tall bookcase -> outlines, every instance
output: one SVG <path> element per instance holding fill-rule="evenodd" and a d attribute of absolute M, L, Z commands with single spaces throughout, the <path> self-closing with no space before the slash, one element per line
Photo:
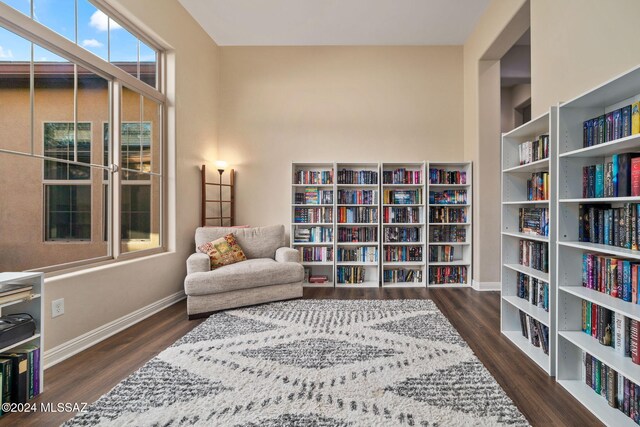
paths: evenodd
<path fill-rule="evenodd" d="M 587 286 L 583 286 L 583 255 L 590 254 L 635 262 L 640 261 L 640 251 L 611 245 L 592 243 L 579 233 L 581 207 L 585 213 L 588 205 L 603 208 L 618 208 L 627 203 L 640 203 L 640 197 L 616 197 L 584 198 L 583 193 L 583 167 L 598 164 L 605 164 L 611 161 L 610 156 L 640 151 L 640 134 L 634 134 L 583 148 L 584 122 L 631 104 L 640 99 L 640 68 L 636 68 L 558 107 L 558 150 L 557 163 L 558 171 L 557 190 L 558 194 L 557 213 L 558 234 L 557 247 L 557 367 L 556 380 L 607 425 L 624 426 L 636 425 L 633 420 L 617 409 L 610 406 L 605 398 L 596 393 L 586 382 L 586 354 L 593 356 L 601 363 L 640 386 L 640 365 L 632 363 L 631 358 L 617 352 L 614 348 L 600 344 L 598 340 L 583 331 L 582 311 L 583 301 L 603 307 L 629 319 L 640 320 L 640 305 L 629 302 L 591 287 L 589 275 L 585 277 Z"/>
<path fill-rule="evenodd" d="M 335 241 L 335 188 L 334 163 L 292 163 L 291 209 L 291 224 L 290 239 L 291 247 L 296 249 L 300 252 L 302 264 L 310 274 L 305 274 L 304 286 L 323 287 L 333 287 L 335 274 L 334 265 Z M 318 275 L 325 276 L 329 279 L 324 283 L 309 283 L 308 275 Z"/>
<path fill-rule="evenodd" d="M 378 287 L 380 282 L 380 229 L 379 225 L 380 215 L 380 163 L 336 163 L 336 219 L 337 235 L 341 237 L 336 245 L 336 262 L 336 275 L 335 279 L 336 287 Z"/>
<path fill-rule="evenodd" d="M 430 288 L 445 287 L 470 287 L 472 278 L 472 176 L 472 162 L 427 162 L 427 201 L 428 210 L 426 214 L 428 242 L 428 250 L 425 255 L 428 262 L 428 271 L 426 279 Z M 448 182 L 432 177 L 435 171 L 446 176 L 447 172 L 464 172 L 464 181 Z M 444 260 L 439 256 L 434 257 L 438 253 L 447 254 Z"/>
<path fill-rule="evenodd" d="M 555 291 L 555 223 L 554 219 L 556 196 L 555 134 L 557 115 L 557 110 L 554 106 L 550 111 L 503 135 L 502 139 L 501 256 L 501 332 L 552 377 L 555 373 Z M 547 235 L 531 234 L 522 228 L 524 219 L 520 209 L 531 211 L 539 208 L 548 209 L 549 226 Z M 542 140 L 541 135 L 548 135 L 548 152 L 539 158 L 533 158 L 527 163 L 521 164 L 522 147 L 530 151 L 531 147 L 523 144 Z M 532 333 L 529 325 L 532 321 L 536 325 L 542 324 L 547 330 L 549 346 L 546 353 L 542 344 L 534 345 L 531 340 Z M 529 264 L 520 258 L 528 252 L 538 254 L 540 250 L 547 255 L 536 258 L 547 268 Z M 535 193 L 534 188 L 546 188 L 545 194 Z M 523 335 L 523 325 L 529 337 Z M 547 173 L 546 184 L 543 177 Z"/>
<path fill-rule="evenodd" d="M 382 265 L 382 287 L 425 287 L 426 281 L 426 261 L 427 257 L 426 242 L 426 189 L 425 161 L 414 163 L 382 163 L 382 249 L 381 253 Z"/>

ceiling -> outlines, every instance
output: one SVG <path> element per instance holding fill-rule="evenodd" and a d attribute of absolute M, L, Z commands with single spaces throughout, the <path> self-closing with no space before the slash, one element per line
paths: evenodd
<path fill-rule="evenodd" d="M 330 45 L 462 45 L 471 33 L 490 0 L 207 0 L 178 0 L 219 46 L 299 46 Z"/>

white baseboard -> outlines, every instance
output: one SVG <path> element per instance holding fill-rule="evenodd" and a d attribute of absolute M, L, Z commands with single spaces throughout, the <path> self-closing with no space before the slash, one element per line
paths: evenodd
<path fill-rule="evenodd" d="M 44 352 L 43 364 L 46 369 L 102 341 L 127 328 L 184 299 L 186 296 L 184 292 L 180 291 L 126 315 L 55 347 Z"/>
<path fill-rule="evenodd" d="M 481 282 L 474 280 L 472 280 L 472 288 L 477 291 L 500 291 L 501 289 L 501 282 Z"/>

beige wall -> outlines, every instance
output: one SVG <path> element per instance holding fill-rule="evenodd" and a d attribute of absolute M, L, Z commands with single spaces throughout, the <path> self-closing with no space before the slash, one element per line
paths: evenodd
<path fill-rule="evenodd" d="M 481 62 L 498 60 L 526 30 L 527 25 L 522 29 L 524 22 L 528 20 L 528 13 L 522 13 L 522 7 L 528 3 L 524 0 L 493 0 L 464 45 L 464 158 L 474 162 L 474 218 L 473 233 L 474 237 L 473 260 L 474 264 L 473 278 L 476 282 L 493 283 L 500 281 L 500 197 L 499 192 L 500 174 L 500 123 L 500 105 L 495 103 L 495 97 L 499 97 L 499 87 L 488 88 L 498 92 L 493 93 L 489 90 L 483 91 L 487 98 L 481 100 L 481 74 L 487 73 L 485 83 L 495 85 L 495 67 L 485 62 L 481 68 Z M 484 122 L 480 118 L 482 113 L 489 119 Z M 488 105 L 492 110 L 487 110 Z"/>
<path fill-rule="evenodd" d="M 638 36 L 638 18 L 640 14 L 640 0 L 612 0 L 608 1 L 590 0 L 535 0 L 531 2 L 532 94 L 532 116 L 535 117 L 547 111 L 550 105 L 554 105 L 560 101 L 567 101 L 596 86 L 640 64 L 640 49 L 636 48 Z"/>
<path fill-rule="evenodd" d="M 388 161 L 459 160 L 462 156 L 462 47 L 221 47 L 220 156 L 237 167 L 237 223 L 256 225 L 289 222 L 291 161 Z"/>
<path fill-rule="evenodd" d="M 500 92 L 501 102 L 501 131 L 504 133 L 512 130 L 522 124 L 522 114 L 515 109 L 518 108 L 527 101 L 530 101 L 531 97 L 531 84 L 519 84 L 514 86 L 501 88 Z"/>
<path fill-rule="evenodd" d="M 45 320 L 46 334 L 45 349 L 49 349 L 183 289 L 185 270 L 185 260 L 193 248 L 193 232 L 199 221 L 200 194 L 198 165 L 216 158 L 217 148 L 218 48 L 177 1 L 161 2 L 150 0 L 121 0 L 113 3 L 115 7 L 127 9 L 134 22 L 139 19 L 142 27 L 154 33 L 169 46 L 169 68 L 175 67 L 175 82 L 169 82 L 170 110 L 175 111 L 175 123 L 169 115 L 170 127 L 175 130 L 170 135 L 169 157 L 175 156 L 175 162 L 169 166 L 168 179 L 169 187 L 173 188 L 168 200 L 169 206 L 170 252 L 148 258 L 101 267 L 79 273 L 55 277 L 46 281 Z M 50 314 L 51 300 L 65 297 L 65 315 L 53 319 Z"/>

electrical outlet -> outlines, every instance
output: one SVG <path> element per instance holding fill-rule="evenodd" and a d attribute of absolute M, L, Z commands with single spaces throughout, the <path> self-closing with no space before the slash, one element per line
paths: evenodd
<path fill-rule="evenodd" d="M 52 301 L 52 318 L 54 318 L 60 316 L 64 314 L 64 298 L 63 298 Z"/>

